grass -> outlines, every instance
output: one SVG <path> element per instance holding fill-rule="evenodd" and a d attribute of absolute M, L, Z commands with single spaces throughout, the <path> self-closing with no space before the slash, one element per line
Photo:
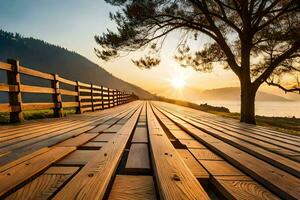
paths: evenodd
<path fill-rule="evenodd" d="M 257 116 L 256 116 L 256 121 L 257 125 L 264 126 L 279 131 L 286 133 L 300 136 L 300 119 L 298 118 L 278 117 Z M 240 114 L 238 113 L 232 113 L 216 112 L 213 111 L 209 112 L 220 116 L 236 119 L 239 120 L 240 118 Z"/>
<path fill-rule="evenodd" d="M 298 135 L 300 136 L 300 118 L 278 117 L 256 116 L 256 121 L 257 125 L 258 125 L 266 127 L 289 134 Z M 162 97 L 158 97 L 158 100 L 167 102 L 187 107 L 195 109 L 214 114 L 224 117 L 231 118 L 239 120 L 240 118 L 240 114 L 238 113 L 232 113 L 226 110 L 228 108 L 212 106 L 205 104 L 203 104 L 199 105 L 194 103 L 178 100 L 170 99 Z"/>
<path fill-rule="evenodd" d="M 23 112 L 25 120 L 41 119 L 48 118 L 53 118 L 53 110 L 48 109 L 46 110 L 41 110 L 25 111 Z M 0 113 L 0 124 L 8 124 L 9 122 L 9 113 Z M 64 116 L 72 114 L 75 114 L 75 109 L 65 109 L 63 110 Z"/>

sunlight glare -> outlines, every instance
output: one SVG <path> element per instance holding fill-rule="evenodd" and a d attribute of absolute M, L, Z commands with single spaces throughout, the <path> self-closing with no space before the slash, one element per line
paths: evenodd
<path fill-rule="evenodd" d="M 185 84 L 185 79 L 184 81 L 183 77 L 179 77 L 179 76 L 176 77 L 174 76 L 171 81 L 172 86 L 177 89 L 181 89 L 184 88 Z"/>

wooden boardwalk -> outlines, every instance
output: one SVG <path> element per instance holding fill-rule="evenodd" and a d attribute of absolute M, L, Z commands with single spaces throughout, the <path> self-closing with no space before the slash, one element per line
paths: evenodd
<path fill-rule="evenodd" d="M 38 120 L 15 125 L 0 126 L 0 199 L 123 199 L 248 199 L 300 199 L 300 137 L 286 134 L 258 126 L 242 124 L 235 120 L 223 118 L 196 110 L 162 102 L 135 101 L 105 110 L 57 119 Z"/>

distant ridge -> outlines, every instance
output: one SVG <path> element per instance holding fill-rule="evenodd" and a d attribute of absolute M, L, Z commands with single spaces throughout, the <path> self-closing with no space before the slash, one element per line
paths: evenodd
<path fill-rule="evenodd" d="M 20 60 L 21 65 L 34 69 L 50 73 L 56 73 L 65 78 L 73 80 L 76 80 L 87 83 L 91 83 L 117 89 L 124 91 L 133 92 L 143 99 L 149 99 L 153 98 L 153 95 L 139 87 L 124 81 L 114 76 L 94 63 L 82 56 L 74 52 L 72 52 L 64 48 L 50 44 L 41 40 L 23 37 L 19 33 L 14 34 L 0 30 L 0 60 L 5 62 L 7 58 L 12 58 Z M 0 79 L 4 81 L 4 75 L 0 73 Z M 38 79 L 34 82 L 39 84 Z"/>
<path fill-rule="evenodd" d="M 207 90 L 202 91 L 199 96 L 200 96 L 201 99 L 208 100 L 220 100 L 235 101 L 239 101 L 240 99 L 240 88 L 238 87 L 226 87 L 222 88 L 219 88 Z M 258 91 L 256 95 L 256 101 L 291 101 L 283 97 L 268 93 L 264 92 Z"/>

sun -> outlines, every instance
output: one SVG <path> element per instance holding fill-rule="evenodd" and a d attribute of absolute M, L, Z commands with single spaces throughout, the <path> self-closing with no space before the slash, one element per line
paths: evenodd
<path fill-rule="evenodd" d="M 185 87 L 185 81 L 183 77 L 174 77 L 171 79 L 171 83 L 173 87 L 177 89 L 181 89 Z"/>

